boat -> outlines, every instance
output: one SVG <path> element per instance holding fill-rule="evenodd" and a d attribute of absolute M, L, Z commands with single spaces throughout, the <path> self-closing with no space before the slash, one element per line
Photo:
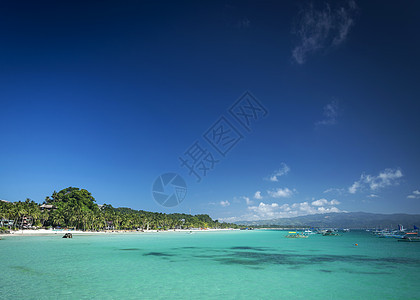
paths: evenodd
<path fill-rule="evenodd" d="M 336 231 L 332 230 L 327 230 L 321 234 L 324 236 L 339 236 L 339 235 Z"/>
<path fill-rule="evenodd" d="M 399 242 L 420 242 L 420 237 L 417 232 L 408 232 L 410 233 L 406 233 L 402 238 L 398 239 Z"/>
<path fill-rule="evenodd" d="M 308 238 L 308 235 L 303 234 L 298 232 L 289 232 L 289 234 L 284 237 L 289 238 Z"/>
<path fill-rule="evenodd" d="M 377 230 L 373 232 L 374 235 L 380 238 L 395 238 L 400 239 L 404 237 L 408 232 L 406 232 L 406 230 L 400 223 L 398 226 L 398 230 L 382 229 L 384 230 Z"/>

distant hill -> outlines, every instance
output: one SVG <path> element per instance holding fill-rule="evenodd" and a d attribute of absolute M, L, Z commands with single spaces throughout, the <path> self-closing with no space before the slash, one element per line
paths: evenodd
<path fill-rule="evenodd" d="M 352 229 L 361 228 L 396 228 L 398 224 L 402 224 L 405 228 L 413 228 L 413 225 L 420 227 L 420 215 L 404 214 L 379 214 L 359 212 L 351 212 L 347 213 L 336 213 L 318 214 L 302 216 L 290 218 L 283 218 L 267 220 L 253 221 L 242 221 L 236 222 L 237 224 L 250 226 L 263 225 L 283 225 L 285 226 L 290 225 L 298 227 L 299 226 L 305 226 L 331 228 L 348 228 Z"/>

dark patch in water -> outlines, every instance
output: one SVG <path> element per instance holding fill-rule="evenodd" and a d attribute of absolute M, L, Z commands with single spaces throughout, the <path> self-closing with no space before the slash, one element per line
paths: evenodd
<path fill-rule="evenodd" d="M 261 247 L 257 247 L 241 246 L 235 246 L 237 247 L 232 247 L 229 249 L 238 250 L 251 250 L 262 251 L 266 251 L 266 248 Z"/>
<path fill-rule="evenodd" d="M 265 268 L 257 266 L 247 266 L 247 268 L 257 270 L 264 270 Z"/>
<path fill-rule="evenodd" d="M 193 257 L 200 258 L 216 258 L 220 256 L 221 255 L 193 255 Z"/>
<path fill-rule="evenodd" d="M 381 261 L 388 262 L 394 264 L 396 263 L 401 264 L 414 264 L 412 263 L 419 264 L 420 262 L 420 260 L 418 259 L 409 258 L 403 257 L 389 257 L 387 258 L 380 259 L 382 258 L 380 258 L 376 260 Z"/>
<path fill-rule="evenodd" d="M 33 275 L 39 275 L 43 273 L 41 273 L 36 271 L 30 268 L 23 266 L 11 266 L 10 268 L 14 269 L 23 273 L 25 273 Z"/>
<path fill-rule="evenodd" d="M 387 257 L 389 258 L 372 258 L 367 256 L 357 255 L 306 255 L 298 254 L 276 253 L 265 253 L 258 251 L 236 251 L 227 256 L 222 254 L 218 255 L 196 255 L 193 257 L 212 259 L 224 264 L 251 265 L 261 265 L 265 264 L 278 265 L 289 265 L 297 268 L 304 265 L 313 264 L 320 264 L 341 262 L 355 264 L 364 264 L 369 263 L 374 266 L 382 268 L 398 264 L 411 264 L 419 263 L 420 260 L 416 260 L 405 258 Z M 231 249 L 247 250 L 253 247 L 232 247 Z M 322 273 L 329 270 L 321 270 Z M 383 273 L 374 273 L 378 275 Z"/>
<path fill-rule="evenodd" d="M 337 255 L 327 255 L 323 256 L 309 256 L 309 261 L 312 263 L 335 262 L 361 263 L 372 263 L 384 266 L 384 263 L 388 263 L 392 265 L 399 264 L 419 264 L 420 260 L 416 259 L 412 259 L 400 257 L 374 258 L 360 255 L 347 255 L 343 256 Z"/>
<path fill-rule="evenodd" d="M 375 272 L 371 271 L 373 272 L 365 271 L 358 271 L 346 269 L 344 269 L 345 272 L 353 274 L 370 275 L 389 275 L 393 273 L 387 272 Z"/>
<path fill-rule="evenodd" d="M 151 252 L 143 254 L 145 256 L 154 256 L 167 257 L 174 256 L 171 254 L 160 252 Z"/>
<path fill-rule="evenodd" d="M 231 265 L 258 265 L 259 263 L 258 261 L 252 260 L 243 259 L 233 258 L 217 258 L 219 259 L 214 259 L 224 264 Z"/>
<path fill-rule="evenodd" d="M 142 249 L 136 248 L 126 248 L 124 249 L 120 249 L 118 250 L 127 251 L 138 251 Z"/>
<path fill-rule="evenodd" d="M 233 256 L 218 258 L 214 258 L 214 260 L 218 261 L 225 264 L 253 265 L 272 264 L 283 264 L 294 265 L 304 263 L 290 258 L 293 256 L 281 254 L 267 254 L 259 252 L 242 251 L 240 252 L 235 252 Z"/>
<path fill-rule="evenodd" d="M 330 270 L 321 269 L 318 271 L 328 273 L 332 273 L 332 271 Z"/>
<path fill-rule="evenodd" d="M 200 247 L 187 246 L 183 246 L 185 247 L 177 247 L 169 248 L 172 250 L 187 249 L 197 249 Z"/>
<path fill-rule="evenodd" d="M 317 263 L 330 262 L 334 262 L 339 260 L 343 260 L 345 259 L 340 259 L 336 257 L 322 256 L 316 256 L 314 257 L 310 257 L 309 260 L 312 263 Z"/>
<path fill-rule="evenodd" d="M 304 263 L 298 260 L 299 256 L 286 254 L 264 253 L 258 252 L 244 251 L 242 252 L 235 252 L 235 257 L 239 257 L 253 260 L 254 261 L 259 264 L 287 264 L 292 265 L 300 264 Z"/>

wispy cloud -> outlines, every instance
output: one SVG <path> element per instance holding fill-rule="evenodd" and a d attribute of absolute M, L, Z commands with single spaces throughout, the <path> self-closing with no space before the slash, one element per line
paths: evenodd
<path fill-rule="evenodd" d="M 337 123 L 337 119 L 339 112 L 339 106 L 337 101 L 335 100 L 324 106 L 323 111 L 323 118 L 322 120 L 315 123 L 315 125 L 333 125 Z"/>
<path fill-rule="evenodd" d="M 298 44 L 292 51 L 292 58 L 299 64 L 303 64 L 307 61 L 308 56 L 319 51 L 336 47 L 342 44 L 347 38 L 351 28 L 354 24 L 354 18 L 357 7 L 355 1 L 351 0 L 344 4 L 332 8 L 329 4 L 325 4 L 321 9 L 314 8 L 314 4 L 310 4 L 300 12 L 298 21 L 292 32 L 298 37 Z"/>
<path fill-rule="evenodd" d="M 287 188 L 278 188 L 274 190 L 268 190 L 267 192 L 270 197 L 275 198 L 287 198 L 291 197 L 294 193 L 294 191 L 293 191 L 286 187 Z"/>
<path fill-rule="evenodd" d="M 380 172 L 377 176 L 362 174 L 359 180 L 354 182 L 353 185 L 348 188 L 348 193 L 354 194 L 361 190 L 368 190 L 375 191 L 381 189 L 385 187 L 394 185 L 398 184 L 398 179 L 404 176 L 400 169 L 385 169 L 384 171 Z"/>
<path fill-rule="evenodd" d="M 340 202 L 334 199 L 334 200 L 329 201 L 325 199 L 319 199 L 311 203 L 306 201 L 290 204 L 285 204 L 281 205 L 277 203 L 268 203 L 260 202 L 259 205 L 249 206 L 248 209 L 249 213 L 235 218 L 230 218 L 230 221 L 247 220 L 260 220 L 267 219 L 284 218 L 300 216 L 314 214 L 321 214 L 333 212 L 341 212 L 341 210 L 335 206 L 340 204 Z"/>
<path fill-rule="evenodd" d="M 281 165 L 279 169 L 275 171 L 267 178 L 266 179 L 273 182 L 278 182 L 279 178 L 280 177 L 285 175 L 289 173 L 290 169 L 290 167 L 284 163 L 281 163 Z"/>
<path fill-rule="evenodd" d="M 227 199 L 226 201 L 220 201 L 220 205 L 223 207 L 226 207 L 230 205 L 230 203 Z"/>
<path fill-rule="evenodd" d="M 250 205 L 253 204 L 253 201 L 249 199 L 251 198 L 244 196 L 242 198 L 244 201 L 245 199 L 246 205 Z"/>
<path fill-rule="evenodd" d="M 316 200 L 311 203 L 313 206 L 322 207 L 320 206 L 333 205 L 338 205 L 341 203 L 338 200 L 334 199 L 330 201 L 324 198 Z"/>
<path fill-rule="evenodd" d="M 345 193 L 345 189 L 341 188 L 329 188 L 325 190 L 324 189 L 323 193 L 332 193 L 341 195 L 344 191 Z"/>
<path fill-rule="evenodd" d="M 378 198 L 379 196 L 375 194 L 371 194 L 366 197 L 373 198 Z"/>
<path fill-rule="evenodd" d="M 254 195 L 254 198 L 259 200 L 263 199 L 263 196 L 261 195 L 261 191 L 256 191 Z"/>
<path fill-rule="evenodd" d="M 408 195 L 407 198 L 412 199 L 416 199 L 420 198 L 420 190 L 416 190 L 411 193 L 413 194 Z"/>

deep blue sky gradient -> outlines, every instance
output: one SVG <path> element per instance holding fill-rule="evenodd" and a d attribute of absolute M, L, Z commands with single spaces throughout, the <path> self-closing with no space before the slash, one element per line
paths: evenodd
<path fill-rule="evenodd" d="M 385 1 L 358 2 L 353 24 L 344 44 L 312 53 L 302 65 L 293 60 L 292 51 L 300 39 L 293 31 L 300 13 L 310 2 L 244 1 L 123 1 L 1 1 L 0 10 L 0 199 L 19 201 L 28 197 L 40 203 L 54 191 L 73 186 L 89 189 L 98 202 L 153 211 L 207 213 L 216 218 L 232 220 L 250 217 L 261 201 L 265 205 L 311 202 L 318 199 L 337 200 L 336 208 L 343 211 L 393 212 L 420 213 L 420 198 L 412 192 L 420 189 L 419 89 L 420 75 L 420 36 L 419 1 L 408 1 L 401 3 Z M 180 165 L 178 157 L 214 123 L 247 90 L 251 91 L 269 111 L 269 116 L 256 122 L 251 133 L 244 132 L 245 138 L 199 183 Z M 158 175 L 167 171 L 180 173 L 188 183 L 188 197 L 176 208 L 163 208 L 152 199 L 151 186 Z M 375 176 L 387 169 L 400 170 L 403 176 L 376 190 L 365 189 L 352 194 L 347 189 L 364 174 Z M 338 105 L 335 124 L 321 125 L 324 106 L 334 102 Z M 284 162 L 291 170 L 276 182 L 266 180 Z M 289 188 L 294 194 L 287 198 L 271 198 L 266 191 Z M 253 199 L 255 191 L 262 191 L 263 199 Z M 253 218 L 271 216 L 260 210 Z M 338 192 L 324 193 L 328 188 L 337 188 Z M 325 2 L 314 2 L 315 6 L 323 8 Z M 248 197 L 252 203 L 246 203 L 242 197 Z"/>

